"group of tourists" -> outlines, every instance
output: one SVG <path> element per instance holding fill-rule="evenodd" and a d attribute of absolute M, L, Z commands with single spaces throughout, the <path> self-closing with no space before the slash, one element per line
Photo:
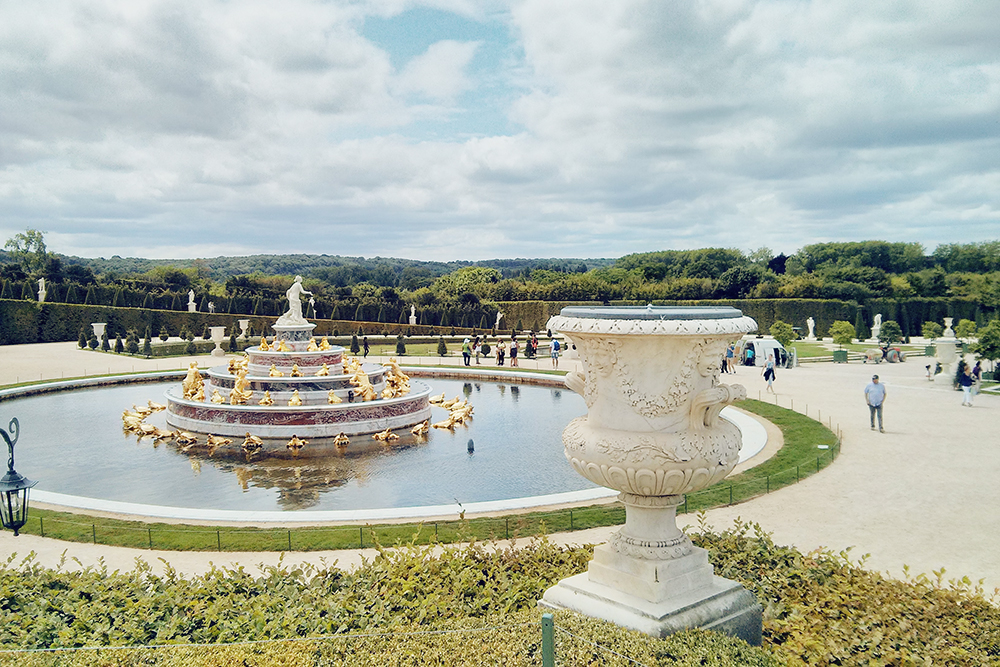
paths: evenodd
<path fill-rule="evenodd" d="M 498 338 L 497 342 L 493 349 L 497 366 L 504 366 L 509 354 L 509 363 L 512 368 L 519 367 L 518 361 L 521 345 L 516 335 L 511 335 L 508 343 L 504 338 Z M 489 350 L 486 337 L 475 336 L 471 339 L 465 338 L 462 345 L 463 364 L 470 367 L 473 357 L 477 365 L 481 364 L 480 359 L 486 357 L 488 353 L 483 350 Z M 532 333 L 529 339 L 524 342 L 524 354 L 529 358 L 533 358 L 537 355 L 538 343 L 537 334 Z M 553 340 L 553 344 L 558 351 L 558 342 Z"/>

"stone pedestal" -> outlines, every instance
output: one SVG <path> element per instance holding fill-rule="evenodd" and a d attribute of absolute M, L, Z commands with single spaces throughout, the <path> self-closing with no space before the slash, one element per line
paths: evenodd
<path fill-rule="evenodd" d="M 311 323 L 303 323 L 305 324 L 283 325 L 276 324 L 272 326 L 276 334 L 276 339 L 284 341 L 292 351 L 305 351 L 312 336 L 316 325 Z"/>
<path fill-rule="evenodd" d="M 106 323 L 92 323 L 92 327 L 95 337 L 99 340 L 101 340 L 105 331 Z"/>
<path fill-rule="evenodd" d="M 945 326 L 942 336 L 935 341 L 935 361 L 941 365 L 941 373 L 934 376 L 935 384 L 950 386 L 954 384 L 959 353 L 960 345 L 951 327 L 954 318 L 944 318 Z"/>
<path fill-rule="evenodd" d="M 728 345 L 756 327 L 756 323 L 731 307 L 605 308 L 569 307 L 548 322 L 548 328 L 564 334 L 575 343 L 584 371 L 567 375 L 566 386 L 584 395 L 589 414 L 572 421 L 563 434 L 566 458 L 580 474 L 598 484 L 619 490 L 626 509 L 626 524 L 596 551 L 587 572 L 567 579 L 545 592 L 541 606 L 568 608 L 656 636 L 694 627 L 711 628 L 737 636 L 752 644 L 760 644 L 762 611 L 752 594 L 737 583 L 715 576 L 705 551 L 694 546 L 676 524 L 676 508 L 686 493 L 702 489 L 724 478 L 737 464 L 741 439 L 738 428 L 718 417 L 724 406 L 747 395 L 743 386 L 720 384 L 720 361 Z"/>
<path fill-rule="evenodd" d="M 240 337 L 247 338 L 247 333 L 249 326 L 250 319 L 239 319 L 238 322 L 241 330 Z"/>

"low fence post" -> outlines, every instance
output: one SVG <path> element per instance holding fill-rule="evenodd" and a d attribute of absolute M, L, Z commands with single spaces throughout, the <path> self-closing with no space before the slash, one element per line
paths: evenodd
<path fill-rule="evenodd" d="M 222 552 L 221 545 L 221 530 L 217 528 L 217 547 L 218 551 Z"/>
<path fill-rule="evenodd" d="M 153 548 L 153 543 L 152 538 L 151 527 L 147 527 L 148 537 L 149 549 L 152 550 Z M 221 547 L 220 550 L 221 552 Z"/>
<path fill-rule="evenodd" d="M 547 613 L 542 616 L 541 626 L 542 624 L 542 667 L 555 667 L 554 627 L 553 614 Z"/>
<path fill-rule="evenodd" d="M 93 522 L 92 525 L 92 538 L 93 544 L 97 545 L 96 536 L 96 526 Z"/>
<path fill-rule="evenodd" d="M 44 526 L 43 517 L 39 515 L 40 525 L 40 536 L 44 538 L 45 534 L 44 533 Z"/>
<path fill-rule="evenodd" d="M 570 531 L 574 530 L 574 523 L 573 510 L 571 509 L 569 510 L 570 522 Z"/>

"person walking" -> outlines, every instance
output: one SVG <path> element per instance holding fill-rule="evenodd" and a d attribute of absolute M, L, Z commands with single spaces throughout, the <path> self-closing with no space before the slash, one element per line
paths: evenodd
<path fill-rule="evenodd" d="M 735 373 L 736 371 L 734 355 L 735 357 L 735 345 L 731 343 L 727 348 L 725 356 L 725 371 L 728 373 Z"/>
<path fill-rule="evenodd" d="M 763 376 L 767 382 L 767 391 L 774 393 L 773 385 L 773 381 L 775 377 L 775 370 L 774 355 L 769 355 L 763 371 Z"/>
<path fill-rule="evenodd" d="M 473 340 L 472 348 L 475 356 L 475 363 L 480 366 L 481 344 L 480 340 L 478 335 Z"/>
<path fill-rule="evenodd" d="M 503 366 L 506 352 L 506 345 L 502 339 L 498 339 L 497 345 L 496 356 L 498 366 Z"/>
<path fill-rule="evenodd" d="M 462 352 L 464 365 L 467 367 L 470 366 L 471 355 L 470 338 L 465 338 L 462 345 Z"/>
<path fill-rule="evenodd" d="M 552 338 L 551 347 L 550 345 L 551 352 L 552 368 L 558 368 L 558 364 L 560 348 L 560 344 L 558 340 Z"/>
<path fill-rule="evenodd" d="M 972 407 L 972 387 L 974 383 L 971 370 L 967 364 L 959 378 L 959 383 L 963 392 L 963 406 Z"/>
<path fill-rule="evenodd" d="M 516 337 L 512 337 L 510 348 L 510 367 L 518 367 L 518 353 L 519 345 Z"/>
<path fill-rule="evenodd" d="M 887 394 L 885 385 L 879 382 L 879 377 L 877 374 L 872 376 L 872 381 L 866 386 L 865 391 L 866 401 L 869 407 L 871 429 L 875 431 L 875 426 L 876 414 L 878 421 L 878 428 L 880 432 L 884 433 L 883 424 L 883 407 Z"/>
<path fill-rule="evenodd" d="M 971 394 L 974 396 L 980 393 L 982 376 L 982 365 L 980 360 L 978 360 L 972 370 L 973 386 Z"/>
<path fill-rule="evenodd" d="M 363 339 L 363 355 L 365 358 L 368 356 L 370 348 L 368 340 L 366 336 Z"/>

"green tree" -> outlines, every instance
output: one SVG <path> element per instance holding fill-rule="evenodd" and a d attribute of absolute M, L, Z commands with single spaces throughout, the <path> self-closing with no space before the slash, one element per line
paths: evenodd
<path fill-rule="evenodd" d="M 357 355 L 360 351 L 360 345 L 357 334 L 352 334 L 350 346 L 350 350 L 353 354 Z"/>
<path fill-rule="evenodd" d="M 92 332 L 88 340 L 88 346 L 91 350 L 95 350 L 100 346 L 100 342 Z"/>
<path fill-rule="evenodd" d="M 78 345 L 80 349 L 86 349 L 88 342 L 87 332 L 85 327 L 81 328 L 79 337 L 78 341 Z"/>
<path fill-rule="evenodd" d="M 120 334 L 116 336 L 114 347 L 114 353 L 120 354 L 124 352 L 124 345 L 122 340 Z"/>
<path fill-rule="evenodd" d="M 24 232 L 16 234 L 5 242 L 4 248 L 10 253 L 11 260 L 20 267 L 22 271 L 30 276 L 40 275 L 45 268 L 48 255 L 44 238 L 44 233 L 34 229 L 28 229 Z"/>
<path fill-rule="evenodd" d="M 235 353 L 238 351 L 237 334 L 237 325 L 233 325 L 230 335 L 229 340 L 229 353 Z"/>
<path fill-rule="evenodd" d="M 109 335 L 106 328 L 102 335 L 101 340 L 101 347 L 102 351 L 107 352 L 111 349 L 109 341 Z"/>
<path fill-rule="evenodd" d="M 795 337 L 795 333 L 791 324 L 778 320 L 773 323 L 769 329 L 771 336 L 785 347 L 789 345 Z"/>
<path fill-rule="evenodd" d="M 439 337 L 437 348 L 437 353 L 442 357 L 446 356 L 448 352 L 447 346 L 445 342 L 443 337 Z"/>
<path fill-rule="evenodd" d="M 855 333 L 854 337 L 860 340 L 865 340 L 870 337 L 870 332 L 867 327 L 864 316 L 863 309 L 858 308 L 854 328 Z"/>
<path fill-rule="evenodd" d="M 405 355 L 406 353 L 405 339 L 403 334 L 398 334 L 396 344 L 396 353 L 399 355 Z"/>
<path fill-rule="evenodd" d="M 856 336 L 856 328 L 846 321 L 838 320 L 833 323 L 829 329 L 829 334 L 832 338 L 834 343 L 838 344 L 842 348 L 844 344 L 849 344 Z"/>
<path fill-rule="evenodd" d="M 165 324 L 162 325 L 158 335 L 161 341 L 166 342 L 169 337 L 169 333 Z"/>
<path fill-rule="evenodd" d="M 932 340 L 939 338 L 943 333 L 943 326 L 933 321 L 926 321 L 922 326 L 922 336 L 927 339 Z"/>
<path fill-rule="evenodd" d="M 151 337 L 151 327 L 147 326 L 145 332 L 145 339 L 144 337 L 142 352 L 147 358 L 152 356 Z"/>
<path fill-rule="evenodd" d="M 901 327 L 895 320 L 888 320 L 883 322 L 879 335 L 880 342 L 890 344 L 901 341 L 903 336 Z"/>
<path fill-rule="evenodd" d="M 189 339 L 185 347 L 185 353 L 188 355 L 195 355 L 197 352 L 197 348 L 193 338 Z"/>
<path fill-rule="evenodd" d="M 989 360 L 995 363 L 1000 357 L 1000 320 L 994 319 L 989 322 L 987 326 L 978 331 L 978 340 L 973 347 L 973 351 L 977 354 L 979 358 Z"/>
<path fill-rule="evenodd" d="M 127 333 L 125 344 L 125 350 L 130 354 L 134 354 L 138 353 L 139 349 L 138 334 L 134 329 L 130 329 Z"/>
<path fill-rule="evenodd" d="M 976 336 L 977 326 L 974 321 L 967 319 L 961 319 L 955 329 L 955 333 L 956 337 L 966 342 L 968 342 Z"/>

